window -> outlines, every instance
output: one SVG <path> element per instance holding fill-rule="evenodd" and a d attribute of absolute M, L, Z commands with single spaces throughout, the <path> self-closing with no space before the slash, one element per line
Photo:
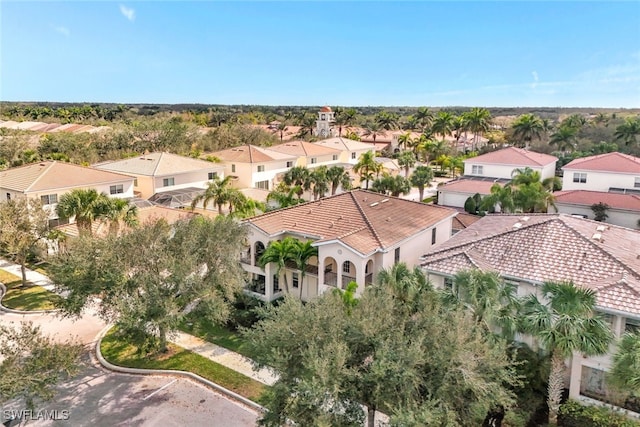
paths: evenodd
<path fill-rule="evenodd" d="M 317 158 L 311 158 L 311 164 L 316 164 L 317 162 Z"/>
<path fill-rule="evenodd" d="M 6 193 L 6 200 L 11 200 L 11 193 Z"/>
<path fill-rule="evenodd" d="M 163 181 L 163 185 L 164 187 L 168 186 L 172 186 L 175 185 L 175 181 L 173 177 L 171 178 L 164 178 Z"/>
<path fill-rule="evenodd" d="M 587 174 L 585 173 L 574 173 L 573 176 L 573 182 L 576 183 L 586 183 L 587 181 Z"/>
<path fill-rule="evenodd" d="M 269 181 L 267 180 L 263 180 L 265 181 L 260 181 L 255 183 L 255 187 L 259 189 L 268 190 L 269 190 Z"/>
<path fill-rule="evenodd" d="M 119 185 L 114 185 L 110 186 L 110 194 L 112 195 L 116 194 L 120 194 L 124 193 L 123 185 L 121 184 L 117 184 Z"/>
<path fill-rule="evenodd" d="M 350 273 L 350 271 L 351 263 L 348 261 L 346 261 L 343 263 L 342 270 L 344 273 Z"/>
<path fill-rule="evenodd" d="M 292 275 L 292 287 L 294 288 L 298 288 L 299 286 L 299 273 L 297 272 L 293 272 Z"/>
<path fill-rule="evenodd" d="M 640 188 L 640 177 L 635 177 L 634 184 L 634 188 Z"/>
<path fill-rule="evenodd" d="M 213 180 L 217 177 L 217 173 L 215 172 L 208 172 L 208 180 Z"/>
<path fill-rule="evenodd" d="M 396 248 L 394 254 L 394 263 L 396 263 L 396 264 L 400 262 L 400 248 Z"/>
<path fill-rule="evenodd" d="M 453 290 L 453 279 L 450 277 L 445 277 L 444 280 L 444 288 L 449 290 Z"/>
<path fill-rule="evenodd" d="M 437 230 L 435 227 L 432 229 L 431 238 L 431 243 L 433 246 L 436 242 Z"/>
<path fill-rule="evenodd" d="M 264 172 L 265 168 L 265 166 L 263 165 L 258 165 L 257 168 L 257 172 Z"/>
<path fill-rule="evenodd" d="M 351 154 L 351 159 L 356 159 L 356 153 L 354 152 L 352 153 Z"/>
<path fill-rule="evenodd" d="M 293 167 L 293 161 L 287 161 L 286 163 L 286 167 L 289 168 Z"/>
<path fill-rule="evenodd" d="M 43 205 L 46 205 L 53 204 L 57 203 L 57 194 L 51 194 L 49 195 L 45 195 L 41 196 L 41 201 Z"/>
<path fill-rule="evenodd" d="M 483 175 L 483 166 L 481 165 L 472 165 L 472 174 L 475 175 Z"/>
<path fill-rule="evenodd" d="M 338 160 L 338 156 L 339 155 L 335 154 L 332 156 L 332 160 L 334 161 Z"/>
<path fill-rule="evenodd" d="M 137 178 L 134 178 L 134 182 L 133 183 L 134 187 L 137 187 L 138 186 L 138 182 Z"/>
<path fill-rule="evenodd" d="M 321 114 L 321 120 L 326 120 L 326 115 L 325 114 Z"/>
<path fill-rule="evenodd" d="M 281 290 L 279 286 L 279 276 L 276 274 L 274 274 L 273 277 L 273 293 L 276 293 L 280 291 Z"/>
<path fill-rule="evenodd" d="M 625 332 L 629 332 L 634 333 L 640 331 L 640 320 L 636 319 L 625 318 Z"/>
<path fill-rule="evenodd" d="M 233 164 L 231 166 L 231 172 L 234 173 L 236 172 L 236 166 L 237 165 Z"/>
<path fill-rule="evenodd" d="M 589 397 L 600 399 L 605 398 L 607 393 L 605 383 L 605 372 L 601 370 L 585 366 L 582 367 L 580 386 L 580 394 Z"/>

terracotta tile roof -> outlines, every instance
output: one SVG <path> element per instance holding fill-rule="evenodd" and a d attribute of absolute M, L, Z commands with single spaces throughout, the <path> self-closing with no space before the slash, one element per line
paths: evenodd
<path fill-rule="evenodd" d="M 334 148 L 303 141 L 291 141 L 269 147 L 269 150 L 275 151 L 286 154 L 302 157 L 317 156 L 339 154 L 341 150 Z"/>
<path fill-rule="evenodd" d="M 178 155 L 164 152 L 156 152 L 112 162 L 94 165 L 95 168 L 128 174 L 147 176 L 159 176 L 203 170 L 214 170 L 223 171 L 223 166 L 203 160 Z"/>
<path fill-rule="evenodd" d="M 23 192 L 31 192 L 71 188 L 82 188 L 111 183 L 120 183 L 133 180 L 133 178 L 127 175 L 85 167 L 69 163 L 54 161 L 45 161 L 0 171 L 0 188 Z"/>
<path fill-rule="evenodd" d="M 437 187 L 438 192 L 439 191 L 471 193 L 478 193 L 482 195 L 488 195 L 492 186 L 497 183 L 503 186 L 503 182 L 499 181 L 466 179 L 460 179 L 454 180 Z"/>
<path fill-rule="evenodd" d="M 561 214 L 545 214 L 525 216 L 521 215 L 488 215 L 457 234 L 424 257 L 422 264 L 427 271 L 450 275 L 473 265 L 486 270 L 494 270 L 502 275 L 532 282 L 557 281 L 571 281 L 578 286 L 584 286 L 598 290 L 600 307 L 640 314 L 640 299 L 633 296 L 640 291 L 640 231 L 634 230 Z M 624 276 L 625 282 L 619 282 Z"/>
<path fill-rule="evenodd" d="M 640 158 L 617 152 L 603 154 L 575 159 L 562 168 L 564 170 L 581 170 L 600 171 L 626 173 L 633 173 L 640 174 Z"/>
<path fill-rule="evenodd" d="M 314 144 L 326 147 L 337 149 L 342 151 L 346 151 L 375 150 L 369 144 L 359 141 L 352 140 L 347 138 L 335 137 L 315 142 Z"/>
<path fill-rule="evenodd" d="M 555 203 L 579 205 L 589 207 L 600 202 L 605 203 L 615 209 L 631 210 L 640 212 L 640 196 L 633 194 L 624 194 L 608 192 L 602 192 L 582 190 L 572 190 L 568 191 L 561 191 L 553 193 L 555 199 Z"/>
<path fill-rule="evenodd" d="M 305 235 L 319 242 L 338 240 L 362 254 L 367 254 L 394 246 L 401 241 L 455 214 L 454 210 L 439 206 L 425 204 L 388 196 L 363 190 L 357 190 L 307 203 L 271 212 L 247 220 L 245 221 L 273 236 L 283 233 L 293 233 Z"/>
<path fill-rule="evenodd" d="M 216 157 L 226 162 L 249 163 L 261 163 L 287 159 L 296 159 L 297 156 L 282 153 L 265 148 L 259 147 L 248 144 L 241 146 L 232 148 L 212 153 Z"/>
<path fill-rule="evenodd" d="M 545 166 L 549 164 L 554 163 L 558 160 L 556 157 L 549 155 L 535 152 L 515 147 L 509 147 L 495 151 L 475 157 L 467 159 L 465 162 L 475 164 L 500 164 L 527 167 Z"/>
<path fill-rule="evenodd" d="M 453 218 L 452 227 L 455 230 L 461 230 L 466 228 L 482 218 L 479 216 L 466 213 L 458 212 L 456 216 Z"/>

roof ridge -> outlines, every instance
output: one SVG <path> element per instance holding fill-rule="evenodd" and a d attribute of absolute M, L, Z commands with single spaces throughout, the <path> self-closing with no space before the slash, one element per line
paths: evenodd
<path fill-rule="evenodd" d="M 379 246 L 379 247 L 384 248 L 384 246 L 381 239 L 379 235 L 373 226 L 356 197 L 353 194 L 353 192 L 348 193 L 350 194 L 352 198 L 355 203 L 357 208 L 360 212 L 370 230 L 374 236 Z"/>
<path fill-rule="evenodd" d="M 164 154 L 164 152 L 160 152 L 158 158 L 158 159 L 152 173 L 152 176 L 155 176 L 158 169 L 161 161 Z"/>
<path fill-rule="evenodd" d="M 40 172 L 36 179 L 32 181 L 30 185 L 25 188 L 24 192 L 26 192 L 30 190 L 57 162 L 56 160 L 52 160 L 49 165 L 46 166 L 44 170 Z M 39 162 L 34 162 L 32 165 L 34 165 Z"/>

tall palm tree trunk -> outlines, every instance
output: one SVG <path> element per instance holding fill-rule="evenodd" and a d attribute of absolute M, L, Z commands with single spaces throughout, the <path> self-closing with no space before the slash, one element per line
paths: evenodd
<path fill-rule="evenodd" d="M 305 275 L 303 270 L 300 270 L 301 275 L 300 273 L 299 296 L 300 300 L 302 299 L 303 289 L 304 279 Z"/>
<path fill-rule="evenodd" d="M 563 374 L 565 366 L 564 363 L 564 359 L 561 355 L 554 351 L 552 354 L 551 362 L 551 366 L 548 385 L 548 397 L 547 401 L 549 412 L 549 423 L 552 425 L 557 425 L 557 420 L 560 403 L 564 387 Z"/>
<path fill-rule="evenodd" d="M 376 410 L 375 406 L 368 406 L 367 409 L 367 426 L 370 427 L 375 427 L 375 414 Z"/>

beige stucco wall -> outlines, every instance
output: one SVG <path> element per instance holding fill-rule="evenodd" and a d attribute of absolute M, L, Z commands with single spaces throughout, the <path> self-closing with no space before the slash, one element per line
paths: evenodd
<path fill-rule="evenodd" d="M 208 176 L 209 172 L 217 173 L 220 178 L 224 178 L 224 169 L 216 166 L 210 169 L 206 169 L 181 173 L 177 173 L 155 176 L 153 179 L 154 193 L 174 190 L 191 187 L 202 188 L 202 189 L 206 188 L 209 181 Z M 163 186 L 163 179 L 174 178 L 174 185 L 170 186 Z"/>
<path fill-rule="evenodd" d="M 598 172 L 582 170 L 564 170 L 563 183 L 562 190 L 580 190 L 603 191 L 608 191 L 610 187 L 629 189 L 634 189 L 635 177 L 640 177 L 640 175 L 636 174 L 611 173 L 607 172 Z M 586 183 L 573 183 L 573 177 L 574 173 L 587 173 Z"/>

